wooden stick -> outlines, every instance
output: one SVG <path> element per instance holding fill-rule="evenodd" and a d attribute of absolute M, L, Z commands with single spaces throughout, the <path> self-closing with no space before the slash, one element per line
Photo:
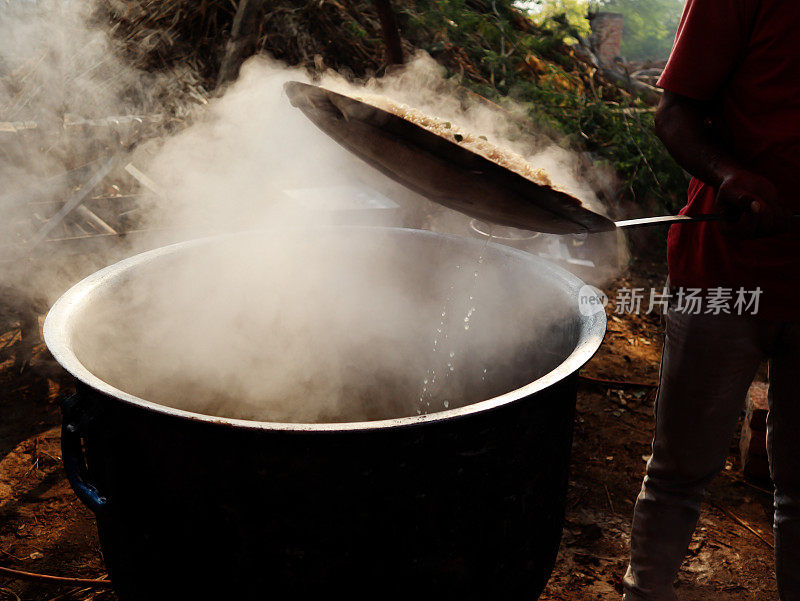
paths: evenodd
<path fill-rule="evenodd" d="M 38 244 L 45 240 L 50 232 L 71 212 L 84 201 L 88 195 L 113 169 L 116 166 L 118 158 L 115 156 L 110 158 L 102 165 L 97 170 L 87 182 L 66 202 L 58 213 L 47 221 L 36 233 L 28 243 L 28 250 L 35 248 Z"/>
<path fill-rule="evenodd" d="M 128 163 L 124 169 L 140 184 L 158 196 L 162 196 L 164 195 L 159 185 L 148 176 L 137 168 L 132 163 Z"/>
<path fill-rule="evenodd" d="M 374 0 L 374 4 L 379 18 L 386 48 L 388 61 L 390 64 L 399 65 L 404 64 L 404 59 L 402 47 L 402 43 L 397 22 L 396 16 L 391 6 L 390 0 Z"/>
<path fill-rule="evenodd" d="M 741 526 L 748 530 L 763 542 L 771 549 L 774 549 L 774 543 L 766 539 L 744 520 L 732 512 L 713 501 L 711 499 L 708 503 L 732 519 Z"/>
<path fill-rule="evenodd" d="M 609 505 L 610 509 L 612 513 L 616 514 L 613 503 L 611 499 L 610 493 L 608 488 L 606 484 L 604 482 L 604 487 Z"/>
<path fill-rule="evenodd" d="M 83 205 L 79 205 L 74 211 L 83 218 L 100 232 L 106 234 L 115 235 L 119 232 L 115 230 L 92 211 Z"/>
<path fill-rule="evenodd" d="M 239 68 L 244 60 L 251 51 L 256 42 L 257 20 L 265 0 L 239 0 L 232 25 L 230 38 L 225 48 L 225 52 L 221 61 L 217 81 L 217 87 L 234 80 L 238 75 Z"/>
<path fill-rule="evenodd" d="M 75 585 L 88 586 L 96 588 L 111 588 L 111 581 L 103 579 L 88 579 L 82 578 L 62 577 L 22 571 L 0 566 L 0 575 L 4 575 L 16 579 L 32 581 L 40 581 L 63 585 Z"/>
<path fill-rule="evenodd" d="M 93 587 L 76 587 L 64 593 L 50 599 L 47 601 L 65 601 L 68 599 L 72 599 L 77 595 L 91 591 Z M 107 577 L 107 574 L 103 574 L 103 578 Z"/>
<path fill-rule="evenodd" d="M 595 377 L 582 374 L 579 374 L 579 379 L 592 383 L 612 387 L 622 388 L 631 387 L 658 388 L 658 383 L 652 382 L 629 381 L 613 380 Z"/>
<path fill-rule="evenodd" d="M 16 601 L 21 601 L 21 598 L 13 591 L 9 589 L 5 588 L 0 588 L 0 591 Z"/>
<path fill-rule="evenodd" d="M 735 482 L 740 483 L 746 486 L 771 497 L 775 496 L 774 495 L 774 491 L 768 490 L 762 487 L 756 485 L 750 482 L 744 477 L 737 474 L 733 474 L 727 471 L 723 471 L 722 474 Z"/>

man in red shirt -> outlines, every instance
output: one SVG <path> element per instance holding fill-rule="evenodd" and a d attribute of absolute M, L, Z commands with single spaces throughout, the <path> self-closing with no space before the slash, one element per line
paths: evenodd
<path fill-rule="evenodd" d="M 694 530 L 706 485 L 723 467 L 746 393 L 761 361 L 770 359 L 770 408 L 767 443 L 775 495 L 776 575 L 782 601 L 800 601 L 800 387 L 796 384 L 800 373 L 800 229 L 793 215 L 800 213 L 800 29 L 800 2 L 792 0 L 687 0 L 673 51 L 660 84 L 666 91 L 657 113 L 656 131 L 676 160 L 693 175 L 685 214 L 731 213 L 732 222 L 673 225 L 668 238 L 669 287 L 674 294 L 669 310 L 658 397 L 653 452 L 635 508 L 631 534 L 631 561 L 624 579 L 625 601 L 674 601 L 673 584 Z M 761 302 L 711 306 L 710 299 L 725 294 L 731 299 L 747 294 Z M 688 289 L 698 291 L 706 304 L 699 309 L 683 302 Z"/>

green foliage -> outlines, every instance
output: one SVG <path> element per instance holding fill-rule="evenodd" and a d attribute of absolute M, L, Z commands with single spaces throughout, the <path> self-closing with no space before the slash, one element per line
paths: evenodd
<path fill-rule="evenodd" d="M 655 203 L 667 211 L 675 211 L 682 206 L 687 182 L 683 172 L 666 151 L 654 133 L 653 113 L 637 101 L 628 106 L 620 103 L 602 101 L 529 84 L 521 84 L 515 91 L 516 98 L 530 103 L 532 114 L 540 124 L 554 126 L 573 147 L 579 147 L 589 151 L 597 163 L 609 165 L 617 172 L 622 184 L 621 194 L 628 201 L 645 204 Z"/>
<path fill-rule="evenodd" d="M 683 0 L 593 0 L 592 9 L 621 13 L 625 19 L 623 38 L 622 55 L 631 60 L 661 59 L 668 57 L 676 33 L 683 6 Z"/>
<path fill-rule="evenodd" d="M 353 20 L 349 20 L 344 22 L 344 27 L 349 34 L 357 38 L 366 38 L 368 34 L 364 28 L 357 22 Z"/>
<path fill-rule="evenodd" d="M 671 49 L 683 7 L 683 0 L 527 0 L 518 4 L 530 12 L 535 21 L 549 27 L 556 21 L 566 21 L 572 29 L 585 36 L 589 34 L 590 28 L 587 16 L 590 11 L 603 11 L 621 13 L 625 19 L 622 50 L 622 55 L 631 60 L 663 59 L 667 57 Z"/>
<path fill-rule="evenodd" d="M 587 18 L 589 8 L 586 0 L 538 0 L 528 4 L 532 20 L 538 24 L 551 31 L 567 33 L 563 38 L 568 44 L 577 41 L 578 36 L 587 36 L 590 32 L 589 22 Z"/>
<path fill-rule="evenodd" d="M 404 14 L 408 34 L 416 46 L 424 48 L 450 68 L 453 75 L 464 71 L 463 85 L 492 100 L 510 96 L 527 107 L 530 119 L 543 131 L 548 132 L 562 144 L 588 152 L 598 164 L 613 166 L 622 181 L 621 190 L 624 199 L 634 202 L 659 205 L 665 210 L 673 211 L 681 205 L 687 182 L 683 172 L 667 153 L 653 132 L 653 113 L 645 104 L 620 93 L 594 87 L 588 66 L 579 68 L 564 41 L 576 32 L 567 19 L 552 19 L 548 27 L 514 27 L 514 6 L 511 0 L 498 0 L 484 3 L 488 10 L 481 10 L 481 0 L 415 0 L 416 11 L 407 9 Z M 545 73 L 533 74 L 524 61 L 529 54 L 544 59 Z M 476 74 L 458 64 L 463 58 L 480 71 Z"/>

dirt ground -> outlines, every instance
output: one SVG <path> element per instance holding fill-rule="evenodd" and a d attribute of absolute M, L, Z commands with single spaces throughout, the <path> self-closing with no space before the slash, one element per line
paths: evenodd
<path fill-rule="evenodd" d="M 572 472 L 569 488 L 566 523 L 558 562 L 542 601 L 619 600 L 620 582 L 626 564 L 629 525 L 634 501 L 643 476 L 652 430 L 652 407 L 662 342 L 660 316 L 614 315 L 611 308 L 606 343 L 582 373 L 590 377 L 631 382 L 636 384 L 599 384 L 584 378 L 579 392 Z M 38 346 L 32 365 L 21 373 L 14 356 L 19 347 L 19 330 L 10 322 L 0 324 L 0 566 L 39 573 L 94 579 L 105 575 L 92 515 L 73 495 L 60 463 L 58 398 L 69 393 L 70 381 L 48 363 L 45 350 Z M 712 485 L 697 532 L 679 577 L 679 598 L 683 601 L 705 600 L 734 601 L 776 599 L 771 544 L 771 499 L 767 484 L 747 482 L 740 476 L 735 440 L 732 444 L 730 459 L 723 474 Z M 114 593 L 77 587 L 25 581 L 0 575 L 0 601 L 114 600 Z M 661 286 L 665 269 L 659 260 L 639 260 L 606 291 L 613 300 L 617 288 Z"/>

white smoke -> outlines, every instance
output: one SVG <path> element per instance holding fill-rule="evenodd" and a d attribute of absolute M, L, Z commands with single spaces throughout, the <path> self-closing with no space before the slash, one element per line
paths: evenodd
<path fill-rule="evenodd" d="M 411 243 L 378 229 L 358 233 L 328 228 L 337 221 L 330 210 L 297 201 L 296 190 L 333 190 L 366 184 L 403 200 L 408 194 L 334 143 L 288 102 L 282 87 L 287 80 L 308 80 L 307 74 L 260 56 L 243 65 L 240 76 L 189 128 L 136 155 L 134 163 L 154 184 L 143 224 L 154 232 L 144 245 L 246 230 L 258 232 L 219 250 L 189 255 L 183 262 L 143 271 L 124 287 L 109 290 L 81 318 L 74 342 L 81 361 L 113 385 L 155 401 L 216 415 L 288 421 L 371 419 L 453 407 L 499 394 L 535 378 L 568 350 L 571 323 L 564 323 L 563 336 L 548 333 L 565 318 L 566 305 L 535 281 L 513 281 L 496 249 L 487 251 L 487 260 L 479 265 L 480 245 L 464 248 Z M 0 24 L 0 58 L 8 77 L 0 91 L 1 120 L 61 125 L 70 114 L 85 118 L 124 114 L 142 106 L 131 98 L 131 91 L 156 80 L 117 59 L 109 33 L 92 25 L 90 2 L 54 3 L 52 14 L 13 9 Z M 485 134 L 548 170 L 553 181 L 596 208 L 596 197 L 578 178 L 573 156 L 525 128 L 521 108 L 496 109 L 462 94 L 431 59 L 423 55 L 397 74 L 355 85 L 330 72 L 322 77 L 321 84 L 353 91 L 366 88 Z M 75 166 L 96 141 L 90 138 L 79 146 L 39 146 L 34 153 L 1 168 L 11 191 L 24 190 L 28 181 Z M 39 281 L 34 291 L 48 296 L 65 284 Z M 439 374 L 437 389 L 422 393 L 432 370 Z M 442 214 L 417 198 L 414 209 Z M 19 270 L 3 277 L 29 285 Z"/>

